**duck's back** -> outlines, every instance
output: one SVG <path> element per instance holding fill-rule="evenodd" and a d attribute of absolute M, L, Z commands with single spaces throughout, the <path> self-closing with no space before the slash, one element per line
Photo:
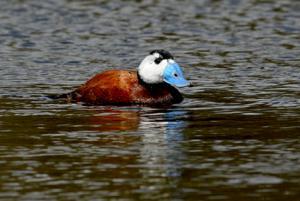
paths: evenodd
<path fill-rule="evenodd" d="M 70 94 L 69 95 L 69 100 L 77 102 L 83 102 L 87 104 L 96 105 L 130 105 L 134 104 L 157 105 L 166 105 L 181 102 L 183 98 L 177 89 L 165 83 L 152 85 L 148 85 L 142 82 L 137 76 L 137 72 L 133 71 L 117 70 L 111 70 L 98 74 Z"/>

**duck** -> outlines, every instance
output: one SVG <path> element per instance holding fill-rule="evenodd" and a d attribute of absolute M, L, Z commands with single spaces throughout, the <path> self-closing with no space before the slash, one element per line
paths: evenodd
<path fill-rule="evenodd" d="M 64 98 L 71 102 L 80 102 L 89 105 L 116 105 L 118 106 L 131 105 L 165 106 L 179 103 L 183 101 L 183 97 L 177 88 L 189 86 L 191 84 L 185 78 L 182 69 L 171 54 L 170 52 L 162 49 L 158 49 L 156 50 L 152 50 L 140 63 L 136 71 L 132 70 L 107 70 L 98 74 L 97 74 L 82 85 L 69 93 L 59 96 L 59 98 Z"/>

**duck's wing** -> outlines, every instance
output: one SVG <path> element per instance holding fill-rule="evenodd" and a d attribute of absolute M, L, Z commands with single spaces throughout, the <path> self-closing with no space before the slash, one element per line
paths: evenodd
<path fill-rule="evenodd" d="M 77 102 L 83 102 L 87 104 L 98 105 L 104 105 L 109 104 L 113 105 L 118 104 L 127 104 L 131 101 L 130 97 L 130 88 L 129 86 L 131 81 L 131 77 L 132 71 L 114 70 L 110 70 L 96 75 L 79 88 L 72 92 L 71 99 Z"/>

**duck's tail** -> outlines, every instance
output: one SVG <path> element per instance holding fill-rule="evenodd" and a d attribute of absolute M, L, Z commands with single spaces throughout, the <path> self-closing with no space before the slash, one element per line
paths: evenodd
<path fill-rule="evenodd" d="M 76 90 L 69 93 L 61 94 L 53 94 L 47 95 L 48 98 L 56 100 L 59 99 L 64 99 L 68 101 L 69 102 L 76 102 L 77 99 L 78 101 L 78 94 Z"/>

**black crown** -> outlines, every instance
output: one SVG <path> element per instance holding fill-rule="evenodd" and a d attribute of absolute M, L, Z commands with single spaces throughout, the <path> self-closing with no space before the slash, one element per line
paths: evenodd
<path fill-rule="evenodd" d="M 167 51 L 162 49 L 157 49 L 159 50 L 153 50 L 149 53 L 151 54 L 158 53 L 160 56 L 161 60 L 166 59 L 174 59 L 174 58 L 171 54 L 171 53 Z"/>

